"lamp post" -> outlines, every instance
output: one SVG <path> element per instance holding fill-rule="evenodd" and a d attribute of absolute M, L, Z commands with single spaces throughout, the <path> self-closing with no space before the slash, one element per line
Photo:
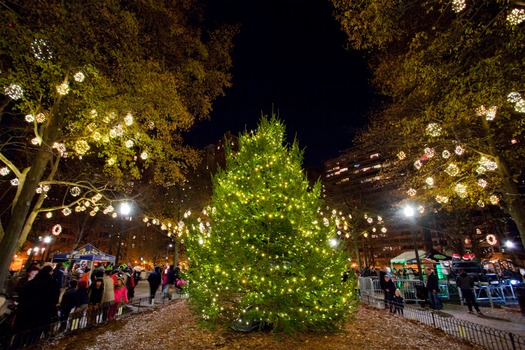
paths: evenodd
<path fill-rule="evenodd" d="M 114 268 L 118 268 L 119 258 L 122 241 L 122 237 L 124 230 L 124 219 L 125 221 L 127 215 L 129 215 L 131 211 L 131 207 L 127 202 L 123 202 L 120 206 L 119 211 L 122 216 L 121 221 L 121 225 L 119 234 L 118 239 L 118 244 L 116 253 L 115 264 Z"/>
<path fill-rule="evenodd" d="M 44 258 L 44 256 L 43 254 L 43 259 L 45 263 L 49 258 L 51 247 L 50 243 L 52 242 L 52 237 L 50 236 L 45 236 L 42 241 L 43 241 L 43 243 L 47 245 L 47 249 L 46 250 L 47 254 Z"/>
<path fill-rule="evenodd" d="M 410 223 L 410 229 L 414 248 L 418 271 L 419 279 L 423 282 L 423 278 L 420 259 L 417 245 L 416 241 L 416 237 L 414 229 L 413 221 L 415 216 L 415 212 L 414 208 L 410 206 L 406 206 L 404 209 L 404 213 L 407 218 L 409 219 Z"/>

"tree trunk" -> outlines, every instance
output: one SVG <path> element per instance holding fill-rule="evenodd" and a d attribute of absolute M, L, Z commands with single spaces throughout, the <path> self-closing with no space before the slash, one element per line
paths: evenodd
<path fill-rule="evenodd" d="M 17 248 L 19 239 L 27 219 L 28 214 L 31 210 L 32 202 L 36 194 L 36 190 L 46 170 L 48 164 L 52 159 L 54 155 L 52 147 L 57 137 L 58 129 L 62 116 L 58 109 L 62 97 L 58 96 L 50 113 L 49 124 L 46 126 L 40 147 L 29 169 L 21 186 L 20 194 L 14 204 L 11 216 L 3 237 L 0 243 L 0 290 L 4 291 L 4 286 L 9 270 L 10 265 Z"/>
<path fill-rule="evenodd" d="M 0 289 L 4 290 L 4 283 L 9 272 L 9 268 L 17 248 L 20 235 L 26 221 L 29 212 L 31 208 L 31 204 L 36 192 L 37 188 L 49 161 L 53 155 L 52 149 L 49 145 L 53 143 L 43 143 L 31 168 L 27 174 L 19 197 L 13 209 L 12 215 L 5 231 L 5 235 L 0 243 Z"/>

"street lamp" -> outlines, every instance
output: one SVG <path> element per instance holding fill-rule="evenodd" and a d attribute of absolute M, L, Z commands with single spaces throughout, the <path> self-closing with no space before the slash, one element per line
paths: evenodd
<path fill-rule="evenodd" d="M 118 268 L 119 258 L 122 241 L 122 235 L 124 231 L 124 221 L 128 214 L 129 215 L 131 211 L 131 206 L 126 202 L 124 202 L 120 204 L 119 211 L 122 216 L 120 230 L 118 238 L 118 244 L 116 253 L 115 264 L 115 268 Z"/>
<path fill-rule="evenodd" d="M 410 229 L 412 237 L 416 260 L 417 264 L 419 278 L 422 282 L 423 280 L 422 270 L 421 267 L 421 263 L 419 255 L 418 247 L 416 241 L 416 237 L 414 229 L 413 221 L 415 217 L 415 212 L 414 208 L 410 206 L 406 206 L 404 209 L 404 213 L 407 218 L 409 219 L 410 223 Z"/>
<path fill-rule="evenodd" d="M 43 255 L 42 257 L 45 263 L 49 258 L 49 257 L 51 249 L 50 243 L 52 242 L 52 237 L 50 236 L 45 236 L 42 241 L 43 241 L 44 244 L 48 245 L 47 254 L 44 258 L 44 254 L 41 255 Z M 45 247 L 42 249 L 46 249 Z"/>

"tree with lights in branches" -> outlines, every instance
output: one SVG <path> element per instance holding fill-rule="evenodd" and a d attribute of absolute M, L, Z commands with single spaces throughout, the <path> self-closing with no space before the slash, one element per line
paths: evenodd
<path fill-rule="evenodd" d="M 0 8 L 0 125 L 0 185 L 3 193 L 0 232 L 0 286 L 2 286 L 18 244 L 24 241 L 37 215 L 45 213 L 65 216 L 77 212 L 101 213 L 116 216 L 117 199 L 129 196 L 133 189 L 129 184 L 139 180 L 162 186 L 184 182 L 186 172 L 199 163 L 199 152 L 183 144 L 182 133 L 189 130 L 196 119 L 209 117 L 212 101 L 230 85 L 232 39 L 238 29 L 226 26 L 203 30 L 202 8 L 195 1 L 167 2 L 102 0 L 97 2 L 27 1 L 4 2 Z"/>
<path fill-rule="evenodd" d="M 383 177 L 387 181 L 400 181 L 401 196 L 412 202 L 421 202 L 420 211 L 430 208 L 434 210 L 472 209 L 482 211 L 489 206 L 502 208 L 515 223 L 525 246 L 525 198 L 519 182 L 525 167 L 524 129 L 525 121 L 525 77 L 523 73 L 525 69 L 525 10 L 519 1 L 484 0 L 471 4 L 463 0 L 453 0 L 436 3 L 427 1 L 401 2 L 332 0 L 336 7 L 336 15 L 354 48 L 369 51 L 376 87 L 389 98 L 383 109 L 375 111 L 369 128 L 360 135 L 358 142 L 381 151 L 385 159 Z"/>
<path fill-rule="evenodd" d="M 273 115 L 269 120 L 264 116 L 255 132 L 246 132 L 238 138 L 239 152 L 226 148 L 226 167 L 213 177 L 212 206 L 205 211 L 206 217 L 196 219 L 188 225 L 189 233 L 185 243 L 190 263 L 188 291 L 191 307 L 208 321 L 233 320 L 242 315 L 242 319 L 262 320 L 264 324 L 270 324 L 274 331 L 311 330 L 335 329 L 356 307 L 355 281 L 352 275 L 346 282 L 341 281 L 349 266 L 349 257 L 344 249 L 339 249 L 330 243 L 336 243 L 337 231 L 335 220 L 321 217 L 321 185 L 318 181 L 311 189 L 302 167 L 302 153 L 296 141 L 290 146 L 285 143 L 285 126 Z"/>

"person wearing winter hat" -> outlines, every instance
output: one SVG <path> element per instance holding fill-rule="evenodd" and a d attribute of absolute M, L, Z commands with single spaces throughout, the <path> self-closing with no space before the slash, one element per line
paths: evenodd
<path fill-rule="evenodd" d="M 93 284 L 88 288 L 89 303 L 88 310 L 88 314 L 87 321 L 88 325 L 94 325 L 96 317 L 103 302 L 104 291 L 104 287 L 103 278 L 97 278 Z"/>

